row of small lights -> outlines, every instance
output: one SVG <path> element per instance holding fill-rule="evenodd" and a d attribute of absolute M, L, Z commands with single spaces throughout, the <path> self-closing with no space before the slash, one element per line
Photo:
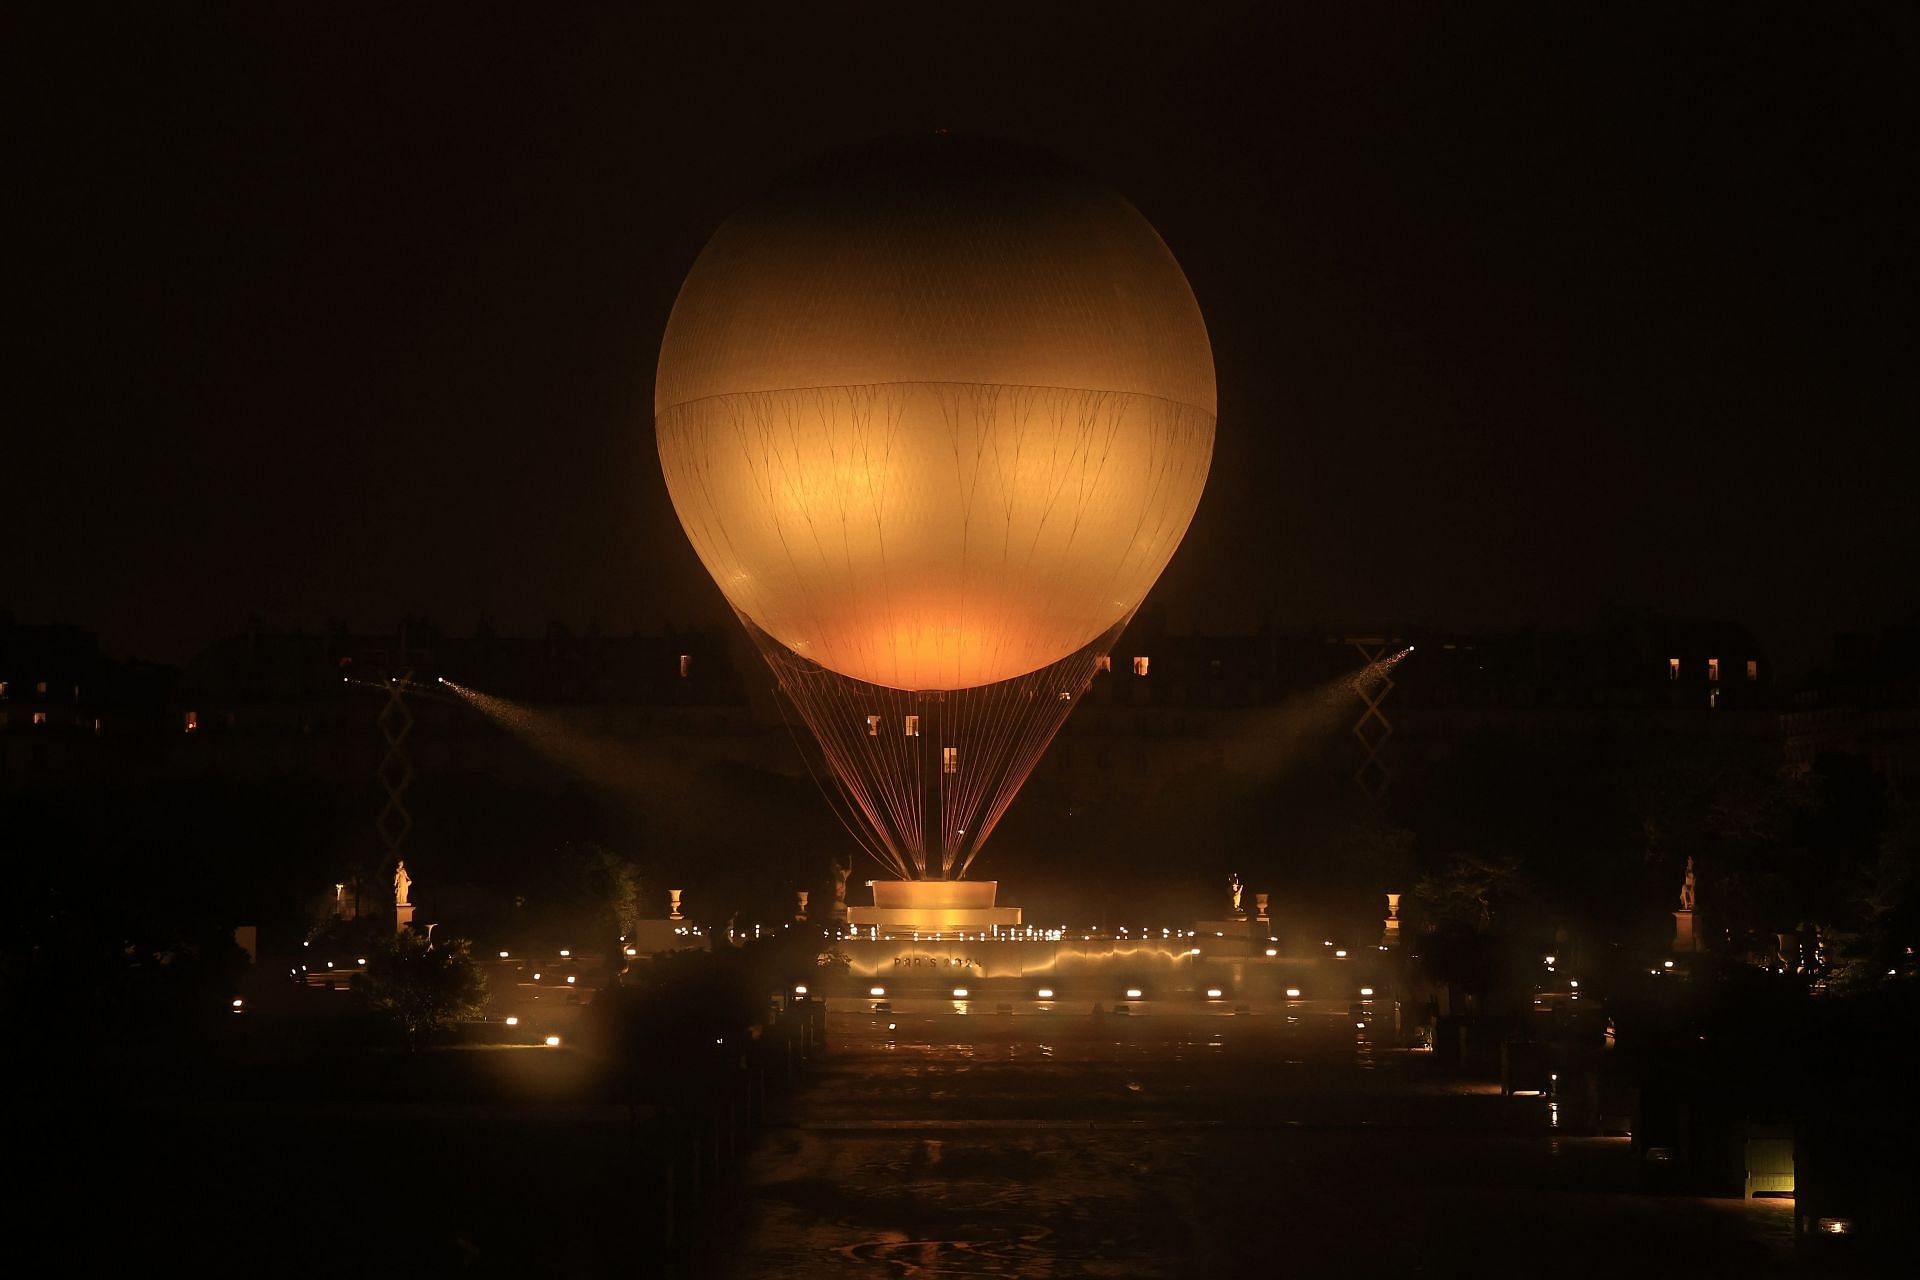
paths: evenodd
<path fill-rule="evenodd" d="M 1029 925 L 1018 929 L 995 926 L 988 930 L 977 932 L 952 932 L 938 931 L 926 933 L 916 930 L 904 936 L 914 941 L 1063 941 L 1072 939 L 1074 932 L 1066 928 L 1037 928 Z M 838 930 L 822 930 L 822 936 L 827 938 L 881 940 L 880 926 L 856 926 Z M 1162 928 L 1159 932 L 1162 938 L 1170 939 L 1198 937 L 1196 931 Z M 1090 927 L 1090 931 L 1078 933 L 1079 940 L 1092 941 L 1099 931 Z M 1128 927 L 1119 926 L 1119 936 L 1133 940 Z M 1143 939 L 1151 936 L 1153 930 L 1142 925 L 1139 936 Z"/>
<path fill-rule="evenodd" d="M 1169 938 L 1190 938 L 1198 936 L 1196 932 L 1162 929 L 1162 936 Z M 938 941 L 947 940 L 949 935 L 936 933 L 927 938 L 916 932 L 911 936 L 914 941 Z M 675 933 L 682 936 L 701 936 L 701 931 L 697 926 L 692 928 L 676 928 Z M 957 934 L 952 936 L 953 940 L 987 940 L 989 935 L 983 934 L 975 935 Z M 1056 930 L 1041 933 L 1046 940 L 1061 940 L 1063 932 Z M 623 950 L 625 955 L 630 958 L 639 956 L 638 949 L 631 945 L 624 945 Z M 1277 957 L 1279 953 L 1277 947 L 1266 947 L 1263 954 L 1268 957 Z M 1336 949 L 1333 953 L 1336 958 L 1347 959 L 1349 952 L 1344 949 Z M 507 950 L 500 950 L 497 954 L 499 959 L 506 960 L 511 959 L 511 953 Z M 563 958 L 570 958 L 572 954 L 570 949 L 563 948 L 558 951 L 558 955 Z M 1188 948 L 1187 954 L 1197 956 L 1202 954 L 1201 947 Z M 367 963 L 366 958 L 358 958 L 356 963 L 363 968 Z M 290 969 L 290 973 L 302 972 L 306 971 L 307 966 L 300 966 L 298 971 Z M 1551 972 L 1552 957 L 1548 957 L 1548 967 Z M 332 961 L 327 961 L 327 966 L 330 970 L 334 965 Z M 1269 942 L 1277 942 L 1278 938 L 1269 938 Z M 1383 945 L 1378 950 L 1385 951 L 1389 949 Z M 1330 941 L 1323 944 L 1330 947 L 1334 945 Z M 539 980 L 541 975 L 534 974 L 535 981 Z M 1669 961 L 1666 968 L 1671 969 L 1673 965 Z M 303 947 L 312 945 L 308 942 L 303 942 Z M 1083 940 L 1091 940 L 1087 936 L 1083 934 Z M 575 980 L 570 977 L 569 982 Z"/>
<path fill-rule="evenodd" d="M 1054 1000 L 1054 989 L 1042 986 L 1036 990 L 1036 998 L 1042 1001 Z M 886 998 L 887 990 L 884 986 L 876 985 L 869 988 L 869 998 Z M 952 989 L 952 999 L 970 999 L 970 988 L 956 987 Z M 1129 999 L 1141 999 L 1145 997 L 1141 988 L 1127 988 L 1124 995 Z M 1224 997 L 1223 989 L 1211 987 L 1205 991 L 1208 999 L 1220 999 Z M 1290 987 L 1285 990 L 1288 999 L 1302 999 L 1302 991 L 1298 988 Z M 1373 986 L 1358 987 L 1358 994 L 1364 998 L 1371 998 L 1375 994 Z M 806 996 L 810 989 L 804 985 L 796 985 L 793 989 L 795 996 Z"/>
<path fill-rule="evenodd" d="M 1196 931 L 1181 931 L 1162 929 L 1162 937 L 1197 937 Z M 954 999 L 969 999 L 968 988 L 956 987 L 952 993 Z M 1037 992 L 1037 998 L 1044 1000 L 1053 1000 L 1052 988 L 1040 988 Z M 1127 999 L 1141 999 L 1143 994 L 1139 988 L 1129 988 L 1126 992 Z M 1224 998 L 1220 988 L 1209 988 L 1206 995 L 1210 999 Z M 884 987 L 876 986 L 870 989 L 870 996 L 878 998 L 886 995 Z M 796 985 L 793 992 L 799 996 L 807 996 L 809 988 L 804 985 Z M 1301 998 L 1298 988 L 1287 988 L 1287 996 L 1291 999 Z M 518 1026 L 518 1018 L 510 1015 L 504 1022 L 509 1027 Z M 503 949 L 498 952 L 498 958 L 505 961 L 511 958 L 511 952 Z M 547 1045 L 557 1047 L 560 1043 L 560 1037 L 548 1036 Z M 243 1008 L 243 1001 L 236 998 L 231 1004 L 236 1013 Z M 638 955 L 636 947 L 628 946 L 623 949 L 628 957 Z M 558 950 L 559 957 L 571 958 L 571 950 L 566 947 Z M 1369 997 L 1374 993 L 1371 987 L 1362 987 L 1359 994 Z M 297 970 L 289 969 L 290 975 L 308 971 L 308 967 L 302 964 Z M 356 964 L 363 968 L 369 963 L 365 957 L 356 958 Z M 1042 931 L 1048 936 L 1057 940 L 1061 931 Z M 1264 952 L 1268 957 L 1277 956 L 1277 949 L 1269 947 Z M 1196 956 L 1202 954 L 1199 947 L 1189 948 L 1188 954 Z M 533 982 L 543 981 L 543 973 L 535 972 L 532 976 Z M 577 975 L 567 975 L 566 984 L 576 984 Z M 1347 952 L 1343 949 L 1334 952 L 1337 958 L 1347 958 Z M 675 929 L 676 934 L 687 935 L 690 929 L 684 927 Z M 1546 959 L 1550 970 L 1555 957 L 1548 956 Z M 326 967 L 330 970 L 335 967 L 333 961 L 326 961 Z M 971 935 L 985 941 L 987 934 Z M 945 935 L 936 933 L 933 940 L 941 940 Z M 698 926 L 691 928 L 692 933 L 699 934 Z M 970 936 L 962 934 L 955 937 L 962 940 Z M 993 932 L 997 936 L 1001 931 L 996 927 Z M 310 942 L 302 942 L 303 947 L 310 946 Z M 1670 970 L 1673 964 L 1669 961 L 1666 966 Z M 1031 936 L 1034 931 L 1030 929 L 1026 932 Z M 1332 947 L 1331 940 L 1324 944 Z M 914 937 L 919 940 L 917 932 Z M 1147 932 L 1143 926 L 1143 933 Z"/>

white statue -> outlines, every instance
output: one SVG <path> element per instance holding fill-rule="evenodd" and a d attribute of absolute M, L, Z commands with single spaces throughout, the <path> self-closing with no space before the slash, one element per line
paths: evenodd
<path fill-rule="evenodd" d="M 1238 916 L 1243 915 L 1242 900 L 1244 886 L 1236 873 L 1230 873 L 1229 884 L 1233 915 Z"/>
<path fill-rule="evenodd" d="M 1689 856 L 1686 863 L 1685 872 L 1680 894 L 1681 910 L 1690 913 L 1695 910 L 1696 890 L 1696 881 L 1693 856 Z"/>
<path fill-rule="evenodd" d="M 394 888 L 396 905 L 405 906 L 409 904 L 409 896 L 412 879 L 408 873 L 403 858 L 397 864 L 394 876 Z"/>

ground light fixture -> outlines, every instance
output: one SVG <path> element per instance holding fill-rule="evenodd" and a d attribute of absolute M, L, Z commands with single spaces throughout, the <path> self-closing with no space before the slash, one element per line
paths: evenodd
<path fill-rule="evenodd" d="M 1054 998 L 1054 993 L 1052 989 L 1043 987 L 1037 991 L 1037 997 L 1042 1000 L 1050 1000 Z"/>
<path fill-rule="evenodd" d="M 519 1024 L 519 1018 L 516 1016 L 509 1016 L 505 1018 L 504 1023 L 507 1027 L 517 1027 Z"/>
<path fill-rule="evenodd" d="M 882 997 L 886 995 L 886 989 L 882 986 L 872 986 L 869 991 L 869 995 L 873 997 Z"/>
<path fill-rule="evenodd" d="M 1143 994 L 1141 989 L 1135 988 L 1129 988 L 1126 992 L 1126 997 L 1130 999 L 1137 999 L 1141 998 Z"/>
<path fill-rule="evenodd" d="M 804 984 L 796 984 L 793 989 L 794 994 L 798 996 L 806 996 L 809 992 L 808 986 Z"/>
<path fill-rule="evenodd" d="M 557 1035 L 549 1035 L 545 1038 L 544 1042 L 547 1047 L 559 1047 L 561 1044 L 561 1037 Z"/>
<path fill-rule="evenodd" d="M 1301 996 L 1301 989 L 1291 987 L 1286 989 L 1285 995 L 1290 999 L 1299 999 Z"/>
<path fill-rule="evenodd" d="M 1223 994 L 1222 990 L 1218 988 L 1207 988 L 1207 999 L 1214 1000 L 1222 998 Z"/>
<path fill-rule="evenodd" d="M 1363 997 L 1370 997 L 1374 995 L 1374 989 L 1371 987 L 1360 987 L 1359 994 Z"/>
<path fill-rule="evenodd" d="M 957 999 L 966 999 L 969 995 L 969 990 L 964 987 L 955 987 L 952 991 L 953 997 Z"/>

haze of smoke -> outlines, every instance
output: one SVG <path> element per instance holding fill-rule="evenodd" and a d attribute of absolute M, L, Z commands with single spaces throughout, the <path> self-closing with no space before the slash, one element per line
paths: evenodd
<path fill-rule="evenodd" d="M 1336 677 L 1252 715 L 1241 730 L 1228 741 L 1241 765 L 1236 772 L 1249 773 L 1267 781 L 1321 753 L 1329 736 L 1349 729 L 1365 710 L 1361 695 L 1376 696 L 1392 670 L 1411 650 L 1403 649 L 1387 657 L 1367 664 L 1352 674 Z"/>
<path fill-rule="evenodd" d="M 544 758 L 596 786 L 612 791 L 657 817 L 685 813 L 704 786 L 695 771 L 667 756 L 644 755 L 626 744 L 570 726 L 563 717 L 444 680 L 444 686 L 517 737 Z"/>

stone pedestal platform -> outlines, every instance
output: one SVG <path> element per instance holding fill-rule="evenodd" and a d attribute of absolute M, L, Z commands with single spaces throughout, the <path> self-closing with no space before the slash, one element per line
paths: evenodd
<path fill-rule="evenodd" d="M 1020 908 L 996 906 L 997 881 L 877 881 L 873 883 L 874 905 L 848 907 L 848 922 L 855 927 L 876 927 L 882 934 L 898 936 L 919 933 L 978 933 L 1019 926 L 1023 921 Z"/>
<path fill-rule="evenodd" d="M 1672 950 L 1675 955 L 1690 955 L 1700 950 L 1694 927 L 1694 912 L 1682 909 L 1674 912 L 1675 929 Z"/>

